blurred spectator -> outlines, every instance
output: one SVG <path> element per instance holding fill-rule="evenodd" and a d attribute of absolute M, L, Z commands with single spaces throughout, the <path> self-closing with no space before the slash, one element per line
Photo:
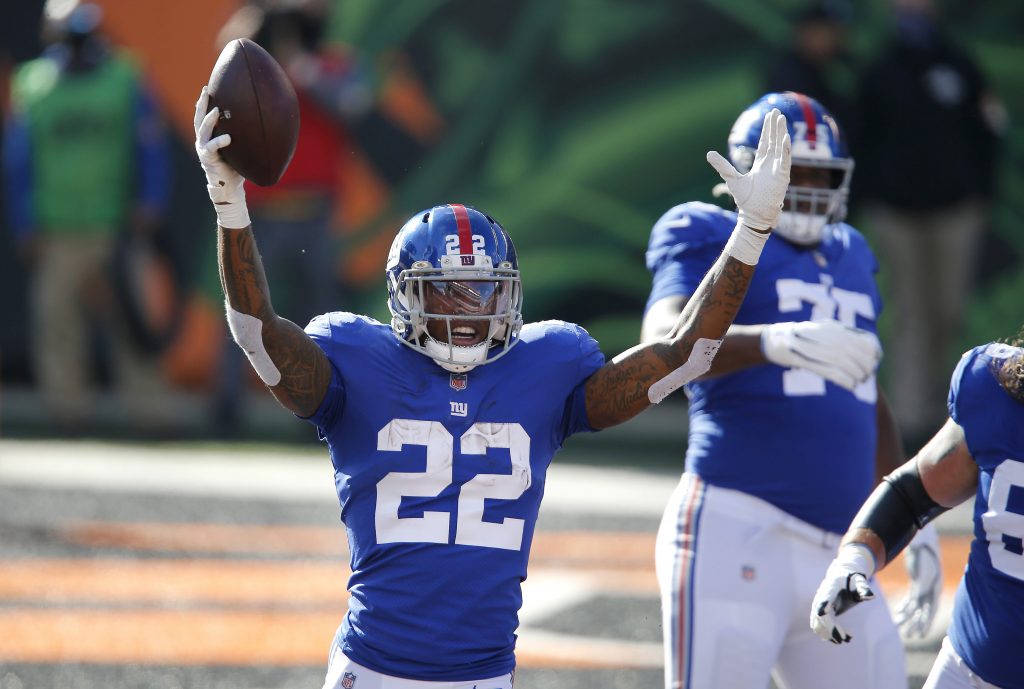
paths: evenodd
<path fill-rule="evenodd" d="M 765 75 L 762 92 L 796 91 L 811 96 L 825 107 L 842 126 L 850 142 L 855 139 L 857 122 L 852 101 L 835 84 L 838 73 L 845 70 L 852 74 L 853 70 L 849 62 L 846 46 L 847 29 L 851 7 L 845 2 L 823 0 L 806 7 L 795 16 L 790 47 L 771 62 Z"/>
<path fill-rule="evenodd" d="M 246 195 L 267 278 L 286 289 L 275 295 L 275 307 L 297 323 L 304 324 L 317 315 L 336 309 L 341 284 L 334 271 L 338 261 L 332 235 L 332 220 L 338 216 L 335 200 L 340 181 L 341 158 L 351 152 L 351 126 L 367 114 L 372 104 L 371 89 L 354 54 L 347 47 L 336 44 L 325 45 L 323 38 L 329 18 L 330 3 L 323 0 L 275 0 L 245 5 L 228 21 L 217 40 L 222 46 L 239 37 L 249 37 L 267 50 L 283 67 L 295 87 L 299 103 L 301 126 L 295 154 L 281 181 L 269 188 L 246 183 Z M 239 429 L 244 375 L 248 370 L 238 347 L 226 338 L 216 403 L 217 424 L 222 432 L 231 436 Z"/>
<path fill-rule="evenodd" d="M 893 406 L 907 441 L 916 446 L 942 424 L 945 416 L 943 391 L 957 331 L 972 289 L 977 250 L 985 228 L 995 185 L 997 138 L 1005 127 L 1005 111 L 986 87 L 985 79 L 972 59 L 950 42 L 939 25 L 936 9 L 930 0 L 891 0 L 895 31 L 879 57 L 862 75 L 860 106 L 862 135 L 858 152 L 860 202 L 887 271 L 890 297 L 896 308 L 886 352 Z"/>
<path fill-rule="evenodd" d="M 107 354 L 106 363 L 126 410 L 142 414 L 141 421 L 155 421 L 161 403 L 156 363 L 133 338 L 111 281 L 112 261 L 126 235 L 148 237 L 160 221 L 169 192 L 166 135 L 152 97 L 133 58 L 111 47 L 99 31 L 103 12 L 96 4 L 48 1 L 44 26 L 48 46 L 41 57 L 18 67 L 12 83 L 10 115 L 6 123 L 4 160 L 10 227 L 16 243 L 32 272 L 30 344 L 35 376 L 56 423 L 65 430 L 84 431 L 94 407 L 93 386 L 94 339 L 97 334 Z"/>

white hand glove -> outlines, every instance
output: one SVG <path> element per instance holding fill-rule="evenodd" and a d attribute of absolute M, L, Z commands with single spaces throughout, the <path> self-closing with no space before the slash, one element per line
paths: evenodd
<path fill-rule="evenodd" d="M 765 117 L 754 162 L 749 172 L 742 175 L 725 158 L 715 151 L 707 152 L 707 160 L 723 179 L 739 210 L 739 222 L 755 230 L 767 231 L 776 226 L 789 183 L 791 162 L 791 145 L 785 118 L 777 109 L 773 109 Z"/>
<path fill-rule="evenodd" d="M 852 637 L 845 629 L 838 624 L 836 617 L 855 605 L 873 598 L 874 594 L 867 583 L 874 570 L 874 558 L 868 548 L 861 544 L 847 544 L 842 547 L 837 556 L 830 565 L 814 596 L 810 613 L 810 628 L 823 639 L 838 644 L 851 641 Z"/>
<path fill-rule="evenodd" d="M 922 528 L 909 545 L 905 555 L 905 563 L 910 579 L 910 587 L 906 596 L 897 607 L 894 620 L 905 639 L 915 638 L 924 638 L 931 626 L 937 609 L 942 587 L 941 567 L 938 535 L 933 525 L 929 524 Z"/>
<path fill-rule="evenodd" d="M 251 224 L 246 204 L 243 184 L 245 179 L 226 163 L 219 154 L 219 150 L 231 143 L 230 135 L 224 134 L 211 139 L 213 130 L 219 118 L 219 107 L 207 112 L 209 98 L 206 85 L 204 86 L 197 102 L 194 116 L 195 146 L 201 165 L 207 177 L 208 191 L 218 217 L 218 224 L 225 229 L 243 229 Z"/>
<path fill-rule="evenodd" d="M 834 320 L 787 322 L 767 325 L 762 332 L 761 344 L 764 355 L 772 363 L 789 368 L 803 368 L 851 391 L 875 372 L 882 355 L 880 342 L 874 333 L 845 325 Z"/>

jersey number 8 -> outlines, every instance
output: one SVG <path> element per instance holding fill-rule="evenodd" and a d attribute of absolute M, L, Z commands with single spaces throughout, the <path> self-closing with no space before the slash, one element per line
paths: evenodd
<path fill-rule="evenodd" d="M 1002 572 L 1024 581 L 1024 506 L 1024 462 L 1006 458 L 994 471 L 988 493 L 988 510 L 980 517 L 989 542 L 988 551 L 993 567 Z"/>

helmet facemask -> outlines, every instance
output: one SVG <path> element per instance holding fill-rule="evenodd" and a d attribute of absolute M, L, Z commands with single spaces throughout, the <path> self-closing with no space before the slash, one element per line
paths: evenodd
<path fill-rule="evenodd" d="M 833 160 L 809 158 L 793 158 L 792 171 L 794 177 L 803 177 L 807 182 L 800 184 L 801 179 L 791 183 L 787 191 L 782 212 L 774 231 L 792 243 L 804 246 L 811 246 L 821 242 L 825 226 L 841 221 L 845 218 L 853 161 L 849 159 Z"/>
<path fill-rule="evenodd" d="M 838 123 L 817 101 L 803 94 L 791 92 L 767 93 L 740 114 L 729 133 L 729 157 L 739 173 L 746 174 L 753 164 L 765 115 L 773 108 L 777 108 L 785 115 L 792 146 L 791 179 L 780 218 L 774 232 L 791 243 L 803 246 L 812 246 L 821 242 L 826 226 L 844 221 L 854 161 L 848 154 Z M 718 186 L 713 193 L 720 195 Z"/>
<path fill-rule="evenodd" d="M 520 273 L 508 262 L 491 269 L 489 257 L 477 255 L 474 267 L 461 267 L 458 255 L 441 257 L 441 270 L 424 261 L 416 262 L 412 267 L 399 273 L 392 291 L 392 326 L 402 342 L 428 356 L 445 369 L 454 372 L 463 372 L 500 358 L 515 344 L 522 322 Z"/>

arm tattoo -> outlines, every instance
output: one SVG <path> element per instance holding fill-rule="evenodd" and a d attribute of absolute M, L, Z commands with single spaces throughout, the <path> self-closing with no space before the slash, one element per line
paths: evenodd
<path fill-rule="evenodd" d="M 301 416 L 311 416 L 325 397 L 330 380 L 330 365 L 325 354 L 299 326 L 288 320 L 280 317 L 274 312 L 262 263 L 250 228 L 239 230 L 218 228 L 218 262 L 222 288 L 231 308 L 259 319 L 263 323 L 262 339 L 268 353 L 281 374 L 281 381 L 269 390 L 283 406 Z"/>
<path fill-rule="evenodd" d="M 688 302 L 666 338 L 637 346 L 618 356 L 595 373 L 586 383 L 586 406 L 590 425 L 596 429 L 606 428 L 626 421 L 650 406 L 648 391 L 651 386 L 685 363 L 698 339 L 722 340 L 741 306 L 755 268 L 723 254 L 712 267 Z"/>

